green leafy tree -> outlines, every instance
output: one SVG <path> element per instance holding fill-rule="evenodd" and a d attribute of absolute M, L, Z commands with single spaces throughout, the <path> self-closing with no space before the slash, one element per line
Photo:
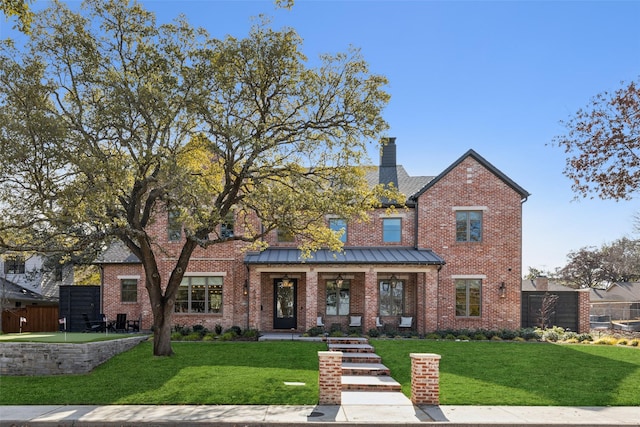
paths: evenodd
<path fill-rule="evenodd" d="M 324 223 L 326 213 L 359 220 L 384 197 L 400 200 L 393 190 L 368 187 L 364 175 L 367 141 L 378 140 L 386 125 L 380 114 L 389 97 L 383 89 L 387 79 L 371 73 L 358 51 L 323 56 L 316 67 L 309 67 L 301 49 L 301 40 L 293 29 L 273 30 L 259 23 L 245 39 L 213 39 L 181 18 L 170 24 L 158 26 L 153 15 L 138 4 L 120 1 L 88 0 L 80 14 L 57 2 L 34 19 L 31 40 L 22 50 L 5 43 L 0 54 L 0 143 L 3 154 L 0 170 L 0 245 L 11 249 L 66 252 L 98 250 L 113 239 L 122 242 L 142 261 L 154 320 L 154 355 L 172 355 L 170 332 L 176 294 L 193 250 L 238 239 L 257 246 L 265 234 L 278 228 L 300 236 L 300 247 L 307 253 L 321 247 L 340 250 L 341 240 Z M 170 272 L 159 271 L 158 256 L 165 256 L 166 233 L 160 237 L 154 226 L 170 212 L 181 225 L 182 243 Z M 233 235 L 218 232 L 230 214 L 236 217 Z"/>
<path fill-rule="evenodd" d="M 33 13 L 29 6 L 32 0 L 0 0 L 0 9 L 7 18 L 14 16 L 17 18 L 17 25 L 13 28 L 18 28 L 18 30 L 28 34 L 31 28 L 31 23 L 33 19 Z"/>
<path fill-rule="evenodd" d="M 554 138 L 554 143 L 563 148 L 568 155 L 564 174 L 573 181 L 572 187 L 575 192 L 584 197 L 594 194 L 603 199 L 630 199 L 640 186 L 640 80 L 630 83 L 612 93 L 604 92 L 597 95 L 592 99 L 589 105 L 581 109 L 566 122 L 562 122 L 567 129 L 567 134 Z"/>

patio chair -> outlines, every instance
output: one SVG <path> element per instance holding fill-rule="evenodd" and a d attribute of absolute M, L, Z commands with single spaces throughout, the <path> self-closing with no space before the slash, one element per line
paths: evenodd
<path fill-rule="evenodd" d="M 350 316 L 350 320 L 349 327 L 361 327 L 362 325 L 362 316 L 358 316 Z"/>
<path fill-rule="evenodd" d="M 105 324 L 103 320 L 97 320 L 93 321 L 89 320 L 87 313 L 83 313 L 82 316 L 85 323 L 85 328 L 84 332 L 103 332 L 105 329 Z"/>
<path fill-rule="evenodd" d="M 410 328 L 412 328 L 413 318 L 414 317 L 407 317 L 403 316 L 401 317 L 400 318 L 400 324 L 399 322 L 398 328 L 412 329 Z"/>
<path fill-rule="evenodd" d="M 127 319 L 126 321 L 127 314 L 123 314 L 121 313 L 116 315 L 116 319 L 115 328 L 116 332 L 126 332 L 127 330 Z"/>
<path fill-rule="evenodd" d="M 317 320 L 317 327 L 319 327 L 324 328 L 325 326 L 323 319 L 321 315 L 318 315 Z"/>
<path fill-rule="evenodd" d="M 384 326 L 382 321 L 380 317 L 376 317 L 375 322 L 376 320 L 376 328 L 382 328 Z"/>
<path fill-rule="evenodd" d="M 128 320 L 127 323 L 126 328 L 127 332 L 139 332 L 140 330 L 141 316 L 139 319 L 135 320 Z"/>

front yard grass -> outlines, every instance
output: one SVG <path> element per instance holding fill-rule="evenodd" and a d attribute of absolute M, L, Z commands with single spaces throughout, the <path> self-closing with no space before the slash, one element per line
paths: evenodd
<path fill-rule="evenodd" d="M 41 404 L 269 404 L 314 405 L 318 398 L 318 351 L 326 350 L 326 344 L 314 342 L 275 341 L 271 342 L 173 342 L 175 356 L 168 358 L 153 358 L 150 341 L 143 343 L 131 350 L 116 356 L 89 374 L 45 377 L 0 377 L 0 405 Z M 584 344 L 570 345 L 504 342 L 462 342 L 407 339 L 397 340 L 379 340 L 370 341 L 396 380 L 402 384 L 404 393 L 410 395 L 410 353 L 440 353 L 440 377 L 441 405 L 640 406 L 640 352 L 638 348 Z"/>

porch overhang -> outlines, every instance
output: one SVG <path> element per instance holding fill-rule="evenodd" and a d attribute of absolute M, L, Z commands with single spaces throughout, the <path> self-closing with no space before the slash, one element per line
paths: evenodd
<path fill-rule="evenodd" d="M 266 249 L 260 252 L 250 252 L 245 255 L 245 264 L 258 265 L 273 264 L 380 264 L 423 265 L 444 265 L 445 261 L 431 250 L 408 247 L 345 247 L 343 252 L 336 252 L 326 249 L 322 249 L 312 253 L 310 258 L 303 258 L 300 250 L 296 248 L 289 248 L 275 247 Z"/>

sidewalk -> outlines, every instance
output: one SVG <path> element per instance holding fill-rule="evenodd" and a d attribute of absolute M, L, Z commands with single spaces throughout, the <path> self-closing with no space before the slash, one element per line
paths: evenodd
<path fill-rule="evenodd" d="M 159 426 L 180 425 L 205 426 L 287 426 L 308 424 L 334 426 L 370 425 L 375 426 L 415 426 L 429 424 L 440 424 L 448 426 L 540 426 L 555 425 L 587 427 L 592 426 L 640 426 L 640 407 L 551 407 L 477 406 L 440 406 L 418 407 L 403 402 L 393 403 L 370 402 L 369 404 L 344 404 L 340 406 L 280 406 L 258 405 L 254 406 L 226 405 L 169 405 L 162 406 L 146 405 L 115 405 L 103 406 L 81 405 L 59 406 L 0 406 L 0 426 L 60 426 L 89 427 L 110 425 L 127 426 Z"/>

